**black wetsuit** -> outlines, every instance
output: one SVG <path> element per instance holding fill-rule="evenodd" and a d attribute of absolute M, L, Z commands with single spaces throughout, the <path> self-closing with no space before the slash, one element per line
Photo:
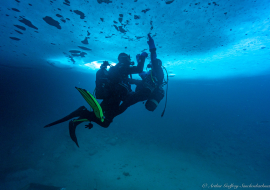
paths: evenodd
<path fill-rule="evenodd" d="M 123 102 L 134 93 L 131 89 L 131 85 L 130 83 L 129 76 L 132 74 L 138 74 L 142 72 L 143 70 L 145 59 L 143 56 L 141 56 L 137 66 L 131 66 L 121 63 L 119 63 L 115 66 L 111 67 L 108 73 L 109 73 L 110 84 L 111 84 L 113 90 L 110 97 L 103 100 L 100 104 L 103 110 L 106 119 L 112 121 L 114 117 L 124 112 L 121 111 L 123 110 L 119 111 L 119 106 L 122 100 Z"/>
<path fill-rule="evenodd" d="M 109 71 L 109 75 L 110 83 L 112 91 L 111 96 L 104 98 L 100 105 L 104 113 L 105 118 L 103 123 L 95 116 L 94 112 L 89 111 L 83 106 L 82 106 L 76 110 L 65 117 L 61 119 L 47 125 L 44 127 L 49 127 L 69 120 L 79 116 L 79 118 L 75 120 L 87 119 L 91 122 L 94 122 L 103 127 L 106 128 L 109 126 L 115 116 L 119 115 L 118 113 L 118 109 L 120 102 L 124 100 L 131 93 L 132 93 L 131 89 L 131 85 L 129 83 L 128 76 L 131 74 L 137 74 L 142 72 L 144 67 L 145 57 L 141 56 L 137 66 L 132 66 L 121 63 L 119 63 L 115 66 L 111 67 Z M 71 131 L 71 127 L 75 130 L 76 126 L 84 121 L 77 121 L 69 125 Z M 125 94 L 124 89 L 128 90 L 127 94 Z M 126 85 L 126 88 L 121 88 Z M 120 83 L 121 89 L 119 86 Z"/>
<path fill-rule="evenodd" d="M 163 84 L 164 76 L 163 69 L 161 68 L 161 64 L 159 64 L 157 59 L 156 48 L 152 49 L 150 49 L 151 54 L 152 72 L 152 77 L 156 77 L 156 84 L 152 83 L 151 75 L 151 71 L 147 72 L 149 73 L 144 72 L 143 74 L 139 73 L 143 80 L 129 80 L 131 84 L 136 84 L 137 86 L 135 92 L 131 92 L 124 100 L 123 102 L 115 112 L 115 113 L 114 117 L 121 114 L 129 107 L 141 101 L 146 101 L 150 96 L 153 91 L 158 87 Z M 150 82 L 150 87 L 149 85 Z M 151 87 L 152 84 L 152 89 Z"/>

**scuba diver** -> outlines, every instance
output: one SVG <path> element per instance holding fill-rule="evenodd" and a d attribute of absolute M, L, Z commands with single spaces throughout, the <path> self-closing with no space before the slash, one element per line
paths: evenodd
<path fill-rule="evenodd" d="M 102 70 L 97 72 L 97 80 L 101 81 L 100 78 L 102 78 L 102 86 L 96 82 L 96 95 L 95 93 L 97 99 L 103 99 L 100 105 L 107 121 L 112 121 L 115 116 L 119 115 L 118 110 L 119 104 L 120 106 L 121 101 L 125 101 L 125 99 L 134 93 L 131 89 L 131 85 L 129 82 L 130 77 L 134 74 L 142 73 L 143 69 L 145 60 L 148 55 L 145 51 L 140 55 L 139 53 L 136 57 L 138 63 L 137 66 L 133 66 L 135 62 L 131 62 L 130 56 L 125 53 L 120 53 L 118 57 L 119 63 L 115 66 L 111 66 L 107 74 L 103 70 L 103 75 L 99 75 L 99 72 L 102 72 Z M 101 90 L 105 95 L 101 96 L 98 94 Z"/>
<path fill-rule="evenodd" d="M 127 108 L 141 101 L 146 101 L 145 105 L 146 109 L 150 111 L 154 111 L 158 105 L 160 101 L 164 98 L 164 93 L 163 86 L 167 84 L 168 80 L 168 74 L 167 77 L 167 81 L 164 82 L 164 75 L 163 68 L 166 70 L 162 65 L 161 59 L 157 59 L 156 49 L 154 41 L 150 34 L 148 34 L 149 41 L 147 41 L 151 55 L 151 63 L 147 65 L 147 68 L 151 68 L 151 70 L 147 72 L 144 71 L 138 74 L 143 79 L 141 80 L 129 79 L 130 84 L 136 84 L 136 87 L 135 92 L 133 92 L 128 95 L 115 113 L 114 117 L 118 115 L 123 113 Z M 165 103 L 165 107 L 163 112 L 161 116 L 163 116 L 165 111 L 166 105 Z M 166 97 L 166 104 L 167 102 L 167 95 Z"/>
<path fill-rule="evenodd" d="M 90 122 L 94 122 L 102 127 L 106 128 L 110 125 L 114 117 L 119 114 L 114 113 L 118 108 L 121 102 L 124 101 L 127 96 L 132 93 L 131 86 L 129 83 L 129 76 L 132 74 L 140 74 L 143 70 L 145 60 L 149 55 L 145 52 L 141 53 L 143 54 L 138 54 L 136 57 L 138 63 L 137 66 L 133 66 L 135 62 L 131 62 L 131 57 L 125 53 L 120 53 L 118 57 L 118 63 L 114 66 L 110 67 L 109 71 L 107 71 L 108 62 L 104 61 L 96 75 L 96 93 L 97 99 L 103 99 L 100 105 L 91 93 L 83 89 L 75 87 L 91 107 L 94 110 L 92 111 L 87 110 L 85 106 L 81 106 L 76 110 L 65 117 L 61 119 L 44 126 L 44 128 L 50 127 L 57 124 L 73 119 L 69 123 L 69 131 L 71 139 L 75 142 L 78 147 L 79 147 L 76 135 L 75 134 L 76 127 L 83 122 L 87 121 L 90 123 L 85 127 L 91 129 L 94 125 Z M 76 119 L 72 118 L 79 117 Z"/>
<path fill-rule="evenodd" d="M 151 53 L 151 63 L 147 65 L 147 68 L 151 68 L 151 70 L 147 72 L 143 72 L 139 74 L 143 81 L 142 85 L 136 87 L 139 88 L 135 90 L 145 89 L 143 88 L 148 89 L 148 93 L 150 93 L 150 94 L 145 104 L 146 109 L 150 111 L 154 111 L 158 105 L 160 101 L 164 98 L 164 93 L 163 86 L 167 85 L 166 94 L 166 100 L 164 109 L 161 116 L 162 118 L 164 114 L 166 109 L 167 102 L 168 82 L 168 74 L 166 68 L 162 65 L 162 61 L 159 59 L 157 59 L 156 47 L 153 39 L 149 33 L 148 36 L 149 41 L 147 41 L 148 45 L 149 45 L 149 49 Z M 163 68 L 166 72 L 167 76 L 167 80 L 165 82 L 164 77 L 164 75 Z"/>

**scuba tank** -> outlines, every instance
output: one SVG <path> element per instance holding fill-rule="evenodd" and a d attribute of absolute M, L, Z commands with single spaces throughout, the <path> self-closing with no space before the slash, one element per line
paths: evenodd
<path fill-rule="evenodd" d="M 111 65 L 106 61 L 104 61 L 102 65 L 101 65 L 99 70 L 97 71 L 96 76 L 96 84 L 95 95 L 97 99 L 102 99 L 106 98 L 110 96 L 111 87 L 110 86 L 110 81 L 108 77 L 109 73 L 108 75 L 107 66 Z"/>

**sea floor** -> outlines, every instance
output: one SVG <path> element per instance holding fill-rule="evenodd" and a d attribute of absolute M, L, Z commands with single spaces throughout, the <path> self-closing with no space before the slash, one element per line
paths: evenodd
<path fill-rule="evenodd" d="M 89 130 L 82 127 L 78 128 L 77 135 L 80 146 L 80 149 L 70 140 L 67 128 L 67 122 L 55 128 L 42 129 L 42 132 L 38 133 L 34 136 L 30 135 L 14 134 L 13 143 L 6 146 L 2 143 L 1 176 L 1 190 L 18 190 L 30 183 L 35 183 L 60 187 L 71 190 L 166 190 L 226 189 L 243 189 L 243 184 L 248 185 L 269 185 L 269 163 L 267 167 L 262 163 L 262 159 L 247 158 L 243 153 L 246 150 L 240 151 L 228 144 L 230 137 L 220 139 L 218 143 L 198 141 L 194 147 L 187 146 L 187 141 L 183 140 L 166 142 L 149 134 L 149 138 L 142 137 L 136 133 L 128 132 L 124 133 L 120 133 L 114 128 L 104 129 L 95 126 L 93 129 Z M 257 152 L 257 156 L 264 156 L 262 152 Z M 258 187 L 250 187 L 250 189 L 263 189 Z M 25 138 L 18 138 L 22 135 Z"/>

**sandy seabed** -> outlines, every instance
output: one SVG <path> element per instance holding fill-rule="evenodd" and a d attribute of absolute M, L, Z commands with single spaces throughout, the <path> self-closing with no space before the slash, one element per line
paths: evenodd
<path fill-rule="evenodd" d="M 17 140 L 21 143 L 15 143 L 7 149 L 6 153 L 9 159 L 2 161 L 2 173 L 3 173 L 1 185 L 3 190 L 15 190 L 20 189 L 30 183 L 36 183 L 64 188 L 68 190 L 165 190 L 228 189 L 234 189 L 238 185 L 256 183 L 266 184 L 268 182 L 261 177 L 265 175 L 260 169 L 260 165 L 256 163 L 258 167 L 243 158 L 238 159 L 237 150 L 221 148 L 215 144 L 206 148 L 198 141 L 198 146 L 193 149 L 187 148 L 184 141 L 179 140 L 177 143 L 165 143 L 156 139 L 149 133 L 149 138 L 143 138 L 130 133 L 120 133 L 113 129 L 104 129 L 96 127 L 90 130 L 86 130 L 82 127 L 77 129 L 77 135 L 80 146 L 80 149 L 73 143 L 69 137 L 67 129 L 60 127 L 67 125 L 62 123 L 58 129 L 48 129 L 46 133 L 38 134 L 36 138 L 27 141 Z M 227 143 L 225 138 L 220 140 L 219 144 Z"/>

